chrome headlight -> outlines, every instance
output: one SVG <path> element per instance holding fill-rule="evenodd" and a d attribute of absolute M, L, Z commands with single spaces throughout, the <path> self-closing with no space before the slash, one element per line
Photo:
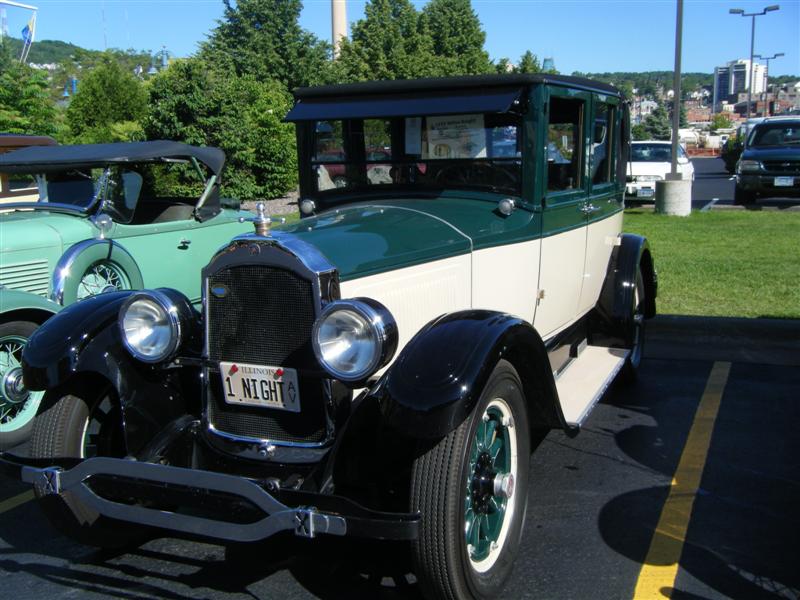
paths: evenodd
<path fill-rule="evenodd" d="M 761 162 L 753 160 L 740 160 L 737 165 L 737 173 L 756 172 L 760 171 L 762 167 Z"/>
<path fill-rule="evenodd" d="M 362 382 L 391 360 L 397 347 L 397 325 L 391 313 L 379 302 L 365 298 L 357 298 L 332 302 L 325 307 L 314 325 L 312 339 L 315 354 L 320 364 L 333 378 L 349 383 Z"/>
<path fill-rule="evenodd" d="M 136 293 L 129 297 L 121 307 L 118 320 L 122 339 L 125 346 L 134 358 L 146 363 L 155 363 L 165 361 L 173 356 L 181 344 L 184 332 L 186 319 L 186 308 L 182 298 L 173 298 L 172 294 L 159 290 L 148 290 Z"/>

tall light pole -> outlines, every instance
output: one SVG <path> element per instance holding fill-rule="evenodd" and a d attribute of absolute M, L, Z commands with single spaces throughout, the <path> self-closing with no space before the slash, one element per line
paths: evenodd
<path fill-rule="evenodd" d="M 765 99 L 764 116 L 767 117 L 769 116 L 769 90 L 768 86 L 769 70 L 769 61 L 776 58 L 784 56 L 784 53 L 777 53 L 769 57 L 764 56 L 756 54 L 753 58 L 757 58 L 766 62 L 766 73 L 764 79 L 765 95 Z"/>
<path fill-rule="evenodd" d="M 752 91 L 753 83 L 753 71 L 754 49 L 755 17 L 764 15 L 768 12 L 779 10 L 779 5 L 771 5 L 764 8 L 761 12 L 755 13 L 746 13 L 743 9 L 735 8 L 729 9 L 729 14 L 737 14 L 746 17 L 752 17 L 751 34 L 750 63 L 749 68 L 750 72 L 749 77 L 747 111 L 746 118 L 750 118 L 751 112 Z"/>
<path fill-rule="evenodd" d="M 333 53 L 334 58 L 338 58 L 341 44 L 341 40 L 347 36 L 346 0 L 331 0 L 332 22 L 332 31 Z"/>

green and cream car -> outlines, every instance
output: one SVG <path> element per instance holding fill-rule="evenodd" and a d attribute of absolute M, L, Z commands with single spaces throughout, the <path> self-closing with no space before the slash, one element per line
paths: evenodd
<path fill-rule="evenodd" d="M 242 230 L 239 211 L 222 208 L 218 194 L 225 153 L 215 148 L 199 148 L 169 141 L 75 146 L 44 145 L 48 137 L 29 147 L 0 156 L 0 171 L 4 182 L 15 182 L 17 190 L 0 205 L 0 449 L 12 447 L 27 439 L 42 393 L 30 393 L 24 386 L 20 364 L 23 346 L 36 328 L 66 305 L 102 292 L 166 285 L 180 289 L 193 301 L 200 302 L 200 286 L 195 273 L 221 244 Z M 181 181 L 188 193 L 183 197 L 164 196 L 157 187 L 163 181 Z"/>
<path fill-rule="evenodd" d="M 641 359 L 645 319 L 655 314 L 656 275 L 646 240 L 621 232 L 629 135 L 627 102 L 616 88 L 589 80 L 549 75 L 512 75 L 368 83 L 300 89 L 286 120 L 297 124 L 301 221 L 272 228 L 263 208 L 254 219 L 255 232 L 235 237 L 195 276 L 204 294 L 199 312 L 187 296 L 171 288 L 104 294 L 68 307 L 42 327 L 24 351 L 24 382 L 46 394 L 30 446 L 35 461 L 4 455 L 6 467 L 34 486 L 54 524 L 78 540 L 101 545 L 128 543 L 165 532 L 226 541 L 255 541 L 288 531 L 302 537 L 347 536 L 407 542 L 410 568 L 427 598 L 499 598 L 523 536 L 531 453 L 541 432 L 556 427 L 574 436 L 617 373 L 633 374 Z"/>

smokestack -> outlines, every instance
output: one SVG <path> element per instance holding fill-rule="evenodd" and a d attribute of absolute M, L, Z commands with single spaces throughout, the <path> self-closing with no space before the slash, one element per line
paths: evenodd
<path fill-rule="evenodd" d="M 346 0 L 331 0 L 332 18 L 332 38 L 334 59 L 339 57 L 341 39 L 347 37 Z"/>

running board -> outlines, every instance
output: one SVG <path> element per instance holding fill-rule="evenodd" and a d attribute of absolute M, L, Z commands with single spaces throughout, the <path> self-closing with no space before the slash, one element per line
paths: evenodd
<path fill-rule="evenodd" d="M 600 399 L 616 375 L 624 365 L 631 350 L 593 346 L 587 346 L 561 373 L 556 381 L 556 385 L 563 414 L 568 425 L 580 426 L 587 417 L 593 407 Z"/>

